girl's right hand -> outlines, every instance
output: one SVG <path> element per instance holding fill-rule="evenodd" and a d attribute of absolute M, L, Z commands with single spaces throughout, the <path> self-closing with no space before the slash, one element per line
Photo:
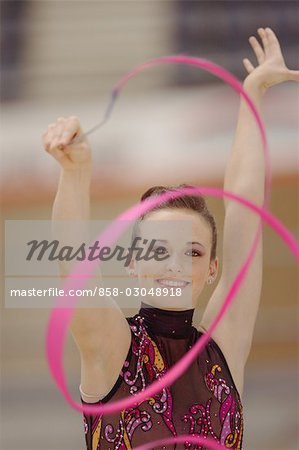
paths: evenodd
<path fill-rule="evenodd" d="M 82 169 L 91 167 L 91 148 L 88 141 L 84 136 L 77 144 L 76 142 L 72 144 L 72 140 L 83 135 L 79 120 L 77 117 L 72 116 L 68 118 L 59 117 L 55 123 L 51 123 L 43 135 L 43 143 L 44 149 L 54 157 L 64 169 L 69 171 L 72 170 Z"/>

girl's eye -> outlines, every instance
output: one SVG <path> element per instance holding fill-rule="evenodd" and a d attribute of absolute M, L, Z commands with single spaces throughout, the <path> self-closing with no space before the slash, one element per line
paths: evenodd
<path fill-rule="evenodd" d="M 154 248 L 153 251 L 155 254 L 163 255 L 167 253 L 167 249 L 165 247 L 161 246 Z"/>
<path fill-rule="evenodd" d="M 193 257 L 199 257 L 203 255 L 197 250 L 193 249 L 191 250 L 189 250 L 185 253 L 189 256 L 191 255 Z"/>

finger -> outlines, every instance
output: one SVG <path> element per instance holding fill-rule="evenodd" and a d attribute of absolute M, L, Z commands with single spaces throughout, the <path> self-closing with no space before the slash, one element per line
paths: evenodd
<path fill-rule="evenodd" d="M 60 161 L 65 158 L 66 158 L 65 154 L 63 150 L 60 150 L 57 146 L 53 148 L 50 152 L 54 158 L 58 160 L 59 161 Z"/>
<path fill-rule="evenodd" d="M 50 149 L 51 143 L 53 139 L 56 125 L 55 123 L 51 123 L 48 127 L 46 131 L 42 136 L 43 140 L 43 144 L 46 151 L 49 151 Z"/>
<path fill-rule="evenodd" d="M 61 140 L 61 136 L 65 127 L 65 123 L 67 119 L 63 117 L 58 117 L 57 122 L 56 120 L 55 136 L 57 139 L 57 141 L 59 141 Z"/>
<path fill-rule="evenodd" d="M 80 123 L 78 118 L 74 116 L 71 116 L 65 123 L 65 124 L 61 137 L 61 144 L 65 146 L 70 145 L 75 136 L 76 136 L 82 133 Z"/>
<path fill-rule="evenodd" d="M 243 64 L 246 70 L 249 74 L 254 71 L 254 67 L 248 58 L 244 58 L 243 60 Z"/>
<path fill-rule="evenodd" d="M 256 36 L 251 36 L 249 39 L 250 44 L 254 52 L 256 57 L 259 64 L 261 64 L 264 62 L 265 58 L 264 50 L 258 41 L 255 37 Z"/>
<path fill-rule="evenodd" d="M 57 123 L 53 131 L 54 131 L 54 135 L 58 140 L 61 139 L 61 136 L 63 132 L 65 127 L 64 122 L 60 121 L 57 121 Z"/>
<path fill-rule="evenodd" d="M 259 28 L 257 31 L 261 39 L 263 47 L 263 50 L 264 52 L 266 58 L 269 52 L 269 48 L 268 37 L 266 32 L 264 28 Z"/>
<path fill-rule="evenodd" d="M 61 144 L 62 139 L 62 135 L 64 128 L 64 122 L 60 121 L 57 121 L 57 123 L 55 127 L 52 131 L 52 139 L 50 148 L 53 149 L 57 147 L 61 148 L 59 149 L 62 150 L 63 150 L 63 146 Z"/>

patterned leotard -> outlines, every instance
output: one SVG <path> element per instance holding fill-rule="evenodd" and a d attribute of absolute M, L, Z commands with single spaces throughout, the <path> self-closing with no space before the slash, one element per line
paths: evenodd
<path fill-rule="evenodd" d="M 120 450 L 131 449 L 148 442 L 182 434 L 211 438 L 228 448 L 242 449 L 243 423 L 242 404 L 224 356 L 216 343 L 211 339 L 208 344 L 184 374 L 169 387 L 165 388 L 147 401 L 123 411 L 108 415 L 83 415 L 85 436 L 87 450 Z M 127 319 L 131 330 L 132 339 L 130 349 L 115 386 L 99 403 L 105 403 L 115 401 L 139 392 L 160 377 L 184 355 L 196 342 L 202 334 L 192 325 L 193 309 L 182 311 L 168 311 L 152 307 L 143 303 L 138 314 Z M 187 443 L 157 447 L 154 449 L 181 449 L 204 450 L 203 446 Z"/>

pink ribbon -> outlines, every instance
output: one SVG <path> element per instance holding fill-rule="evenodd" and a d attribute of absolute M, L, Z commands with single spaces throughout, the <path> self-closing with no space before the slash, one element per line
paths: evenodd
<path fill-rule="evenodd" d="M 262 223 L 260 223 L 251 248 L 247 257 L 235 279 L 214 321 L 209 329 L 177 364 L 170 369 L 160 380 L 154 382 L 142 392 L 119 401 L 102 405 L 81 405 L 73 400 L 67 388 L 63 366 L 63 350 L 66 333 L 76 306 L 77 299 L 73 297 L 57 298 L 49 320 L 46 341 L 46 350 L 49 367 L 54 380 L 65 398 L 74 409 L 87 414 L 101 414 L 117 412 L 144 401 L 171 384 L 186 371 L 189 366 L 202 350 L 227 310 L 242 284 L 254 256 L 262 231 Z M 266 164 L 265 204 L 262 208 L 235 194 L 214 188 L 205 187 L 183 188 L 176 192 L 168 192 L 155 198 L 150 198 L 140 204 L 135 205 L 117 217 L 113 223 L 97 238 L 100 246 L 104 245 L 112 246 L 120 235 L 128 228 L 128 221 L 136 220 L 140 216 L 164 201 L 184 195 L 211 195 L 217 197 L 225 197 L 241 204 L 260 216 L 284 241 L 299 261 L 299 245 L 289 231 L 273 216 L 267 211 L 270 195 L 270 165 L 265 130 L 261 119 L 254 105 L 236 78 L 224 69 L 206 60 L 181 55 L 177 56 L 169 56 L 153 60 L 138 66 L 132 71 L 125 75 L 116 85 L 112 93 L 113 100 L 126 82 L 142 70 L 160 63 L 178 63 L 194 65 L 210 72 L 222 79 L 241 95 L 247 103 L 255 119 L 261 134 Z M 87 281 L 79 275 L 83 272 L 90 275 L 99 261 L 85 261 L 75 266 L 75 267 L 64 285 L 65 292 L 71 289 L 82 289 Z M 171 439 L 171 443 L 180 442 L 184 439 L 190 442 L 194 439 L 199 443 L 201 438 L 189 436 L 183 436 Z M 214 443 L 210 440 L 204 439 L 206 446 L 217 450 L 224 449 L 221 445 Z M 152 442 L 149 446 L 138 447 L 138 450 L 154 447 Z M 160 445 L 163 441 L 156 441 L 154 445 Z"/>

